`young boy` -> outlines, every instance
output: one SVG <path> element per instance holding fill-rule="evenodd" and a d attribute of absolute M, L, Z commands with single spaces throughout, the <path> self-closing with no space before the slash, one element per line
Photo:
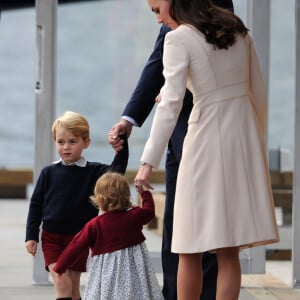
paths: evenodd
<path fill-rule="evenodd" d="M 88 121 L 78 113 L 72 112 L 66 112 L 56 119 L 52 126 L 52 132 L 57 152 L 61 159 L 57 162 L 42 169 L 31 198 L 27 220 L 25 245 L 29 254 L 35 256 L 39 239 L 39 227 L 43 222 L 41 238 L 46 270 L 50 271 L 54 283 L 56 298 L 62 300 L 81 299 L 80 292 L 80 273 L 86 271 L 86 261 L 89 254 L 88 250 L 82 253 L 80 258 L 63 276 L 58 277 L 53 270 L 54 266 L 60 255 L 73 238 L 83 227 L 87 222 L 98 214 L 98 210 L 92 205 L 89 198 L 93 193 L 94 186 L 98 178 L 108 171 L 125 173 L 128 161 L 128 146 L 126 136 L 122 136 L 126 145 L 123 151 L 118 153 L 110 165 L 103 164 L 98 162 L 89 162 L 82 155 L 83 151 L 90 145 L 89 126 Z"/>

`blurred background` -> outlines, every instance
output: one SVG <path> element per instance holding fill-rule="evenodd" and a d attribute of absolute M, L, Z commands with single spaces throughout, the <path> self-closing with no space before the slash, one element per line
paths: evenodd
<path fill-rule="evenodd" d="M 92 144 L 85 153 L 88 160 L 110 163 L 114 154 L 107 140 L 108 131 L 119 119 L 124 107 L 136 85 L 140 73 L 152 49 L 160 27 L 156 22 L 156 18 L 149 8 L 146 0 L 107 0 L 58 5 L 57 58 L 57 79 L 56 116 L 67 110 L 72 110 L 81 113 L 90 121 Z M 37 77 L 36 18 L 34 7 L 15 10 L 3 10 L 0 22 L 0 168 L 34 168 L 35 95 L 35 84 Z M 271 153 L 279 150 L 285 154 L 285 169 L 292 169 L 293 165 L 295 95 L 294 91 L 295 57 L 295 18 L 294 14 L 295 0 L 284 1 L 280 0 L 271 0 L 271 39 L 270 62 L 269 104 L 268 147 Z M 152 117 L 139 129 L 134 129 L 130 141 L 130 151 L 129 168 L 137 168 L 144 144 L 148 136 Z M 246 22 L 246 1 L 234 0 L 235 12 Z M 164 161 L 160 166 L 164 168 Z"/>

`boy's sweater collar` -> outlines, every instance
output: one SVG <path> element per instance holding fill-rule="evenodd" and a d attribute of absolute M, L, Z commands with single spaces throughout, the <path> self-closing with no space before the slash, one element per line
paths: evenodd
<path fill-rule="evenodd" d="M 68 164 L 64 161 L 61 159 L 52 163 L 57 164 L 61 163 L 63 165 L 67 166 L 71 166 L 86 167 L 87 162 L 86 158 L 82 156 L 78 161 L 74 162 L 75 163 Z"/>

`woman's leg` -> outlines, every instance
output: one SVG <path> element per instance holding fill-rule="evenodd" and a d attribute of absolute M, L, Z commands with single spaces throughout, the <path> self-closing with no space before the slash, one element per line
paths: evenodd
<path fill-rule="evenodd" d="M 231 247 L 229 248 L 223 248 L 217 250 L 218 267 L 217 289 L 217 293 L 216 300 L 238 300 L 240 291 L 241 281 L 241 271 L 239 257 L 239 247 Z"/>
<path fill-rule="evenodd" d="M 194 300 L 198 300 L 200 297 L 202 289 L 202 253 L 196 253 L 194 254 L 179 254 L 179 260 L 177 280 L 177 294 L 178 300 L 187 300 L 185 299 Z"/>

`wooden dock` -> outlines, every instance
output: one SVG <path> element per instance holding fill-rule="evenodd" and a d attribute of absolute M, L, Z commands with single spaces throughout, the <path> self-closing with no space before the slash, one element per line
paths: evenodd
<path fill-rule="evenodd" d="M 240 298 L 242 300 L 288 300 L 300 300 L 300 292 L 298 289 L 294 289 L 290 286 L 283 282 L 272 274 L 266 273 L 267 274 L 251 275 L 242 275 L 242 286 Z"/>

